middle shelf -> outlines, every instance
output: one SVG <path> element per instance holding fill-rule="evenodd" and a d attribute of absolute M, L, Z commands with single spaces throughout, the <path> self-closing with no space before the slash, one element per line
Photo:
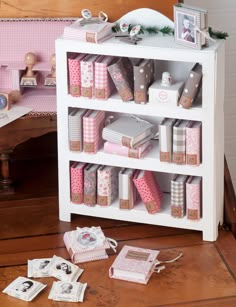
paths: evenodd
<path fill-rule="evenodd" d="M 186 175 L 198 176 L 202 176 L 204 172 L 203 171 L 203 165 L 196 166 L 184 165 L 177 165 L 179 164 L 161 162 L 159 158 L 159 146 L 158 141 L 151 141 L 154 143 L 154 147 L 148 152 L 146 156 L 140 159 L 131 158 L 123 156 L 119 156 L 114 154 L 105 153 L 101 148 L 96 154 L 88 154 L 84 152 L 73 152 L 68 149 L 67 151 L 69 160 L 72 161 L 77 161 L 90 163 L 111 165 L 119 167 L 126 167 L 133 168 L 150 170 L 168 173 L 178 173 Z"/>

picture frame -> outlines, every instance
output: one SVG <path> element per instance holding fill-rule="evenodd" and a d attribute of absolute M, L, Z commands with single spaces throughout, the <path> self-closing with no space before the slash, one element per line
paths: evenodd
<path fill-rule="evenodd" d="M 175 43 L 183 45 L 196 49 L 200 49 L 208 44 L 207 34 L 208 26 L 208 11 L 205 9 L 191 6 L 180 3 L 175 5 L 174 6 L 174 15 L 175 33 L 174 38 L 175 36 Z"/>

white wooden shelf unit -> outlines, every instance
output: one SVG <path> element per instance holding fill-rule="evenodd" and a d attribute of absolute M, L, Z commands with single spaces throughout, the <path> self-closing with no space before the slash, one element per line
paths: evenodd
<path fill-rule="evenodd" d="M 213 241 L 217 239 L 219 223 L 222 223 L 223 215 L 223 183 L 224 173 L 223 169 L 224 153 L 224 110 L 223 106 L 224 94 L 224 43 L 219 41 L 201 50 L 196 50 L 181 46 L 175 44 L 173 36 L 149 35 L 142 40 L 138 45 L 125 44 L 114 38 L 100 44 L 88 43 L 60 38 L 56 39 L 57 91 L 58 137 L 59 195 L 59 220 L 71 221 L 71 214 L 76 214 L 101 217 L 122 220 L 202 231 L 204 240 Z M 104 110 L 108 112 L 130 113 L 145 117 L 149 116 L 153 120 L 166 117 L 202 121 L 202 163 L 199 167 L 160 162 L 158 148 L 153 149 L 149 154 L 142 159 L 136 159 L 107 154 L 101 150 L 96 154 L 90 154 L 71 152 L 68 146 L 68 107 L 73 107 Z M 67 52 L 99 54 L 154 59 L 157 73 L 155 77 L 160 77 L 163 71 L 169 70 L 176 81 L 185 80 L 192 66 L 197 62 L 201 63 L 203 72 L 202 89 L 202 105 L 187 110 L 176 106 L 161 106 L 153 104 L 140 105 L 133 102 L 122 102 L 117 94 L 106 100 L 87 99 L 80 97 L 73 97 L 68 94 Z M 170 214 L 170 195 L 165 195 L 162 205 L 161 212 L 153 215 L 147 213 L 142 203 L 128 212 L 120 210 L 117 202 L 108 207 L 77 205 L 70 202 L 70 173 L 69 169 L 70 161 L 81 161 L 98 164 L 103 164 L 140 169 L 145 169 L 162 172 L 202 176 L 202 218 L 198 221 L 192 221 L 185 218 L 173 218 Z"/>

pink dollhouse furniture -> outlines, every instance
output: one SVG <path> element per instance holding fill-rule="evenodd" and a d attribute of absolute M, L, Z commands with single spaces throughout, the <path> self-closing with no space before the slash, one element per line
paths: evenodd
<path fill-rule="evenodd" d="M 73 22 L 76 18 L 28 18 L 24 19 L 12 18 L 4 18 L 0 20 L 0 40 L 1 44 L 0 53 L 0 92 L 7 92 L 16 91 L 21 93 L 21 99 L 16 103 L 22 106 L 30 107 L 33 110 L 28 114 L 6 125 L 1 128 L 0 147 L 0 194 L 7 194 L 13 192 L 12 183 L 10 176 L 9 165 L 9 156 L 15 146 L 33 137 L 37 137 L 52 131 L 56 131 L 56 91 L 55 86 L 45 86 L 45 79 L 52 71 L 52 62 L 50 60 L 55 52 L 55 39 L 61 35 L 65 26 Z M 34 53 L 37 58 L 37 63 L 32 67 L 33 72 L 38 74 L 38 81 L 37 86 L 31 87 L 24 87 L 20 85 L 21 78 L 26 69 L 25 56 L 29 52 Z"/>

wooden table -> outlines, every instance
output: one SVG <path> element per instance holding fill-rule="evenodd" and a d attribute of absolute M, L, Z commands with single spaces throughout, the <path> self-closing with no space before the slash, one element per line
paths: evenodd
<path fill-rule="evenodd" d="M 56 114 L 48 115 L 38 113 L 35 116 L 34 113 L 30 113 L 1 128 L 0 147 L 0 160 L 1 164 L 0 173 L 0 194 L 10 194 L 14 193 L 13 183 L 10 172 L 10 156 L 15 147 L 31 138 L 38 137 L 47 133 L 55 131 L 57 130 Z"/>

